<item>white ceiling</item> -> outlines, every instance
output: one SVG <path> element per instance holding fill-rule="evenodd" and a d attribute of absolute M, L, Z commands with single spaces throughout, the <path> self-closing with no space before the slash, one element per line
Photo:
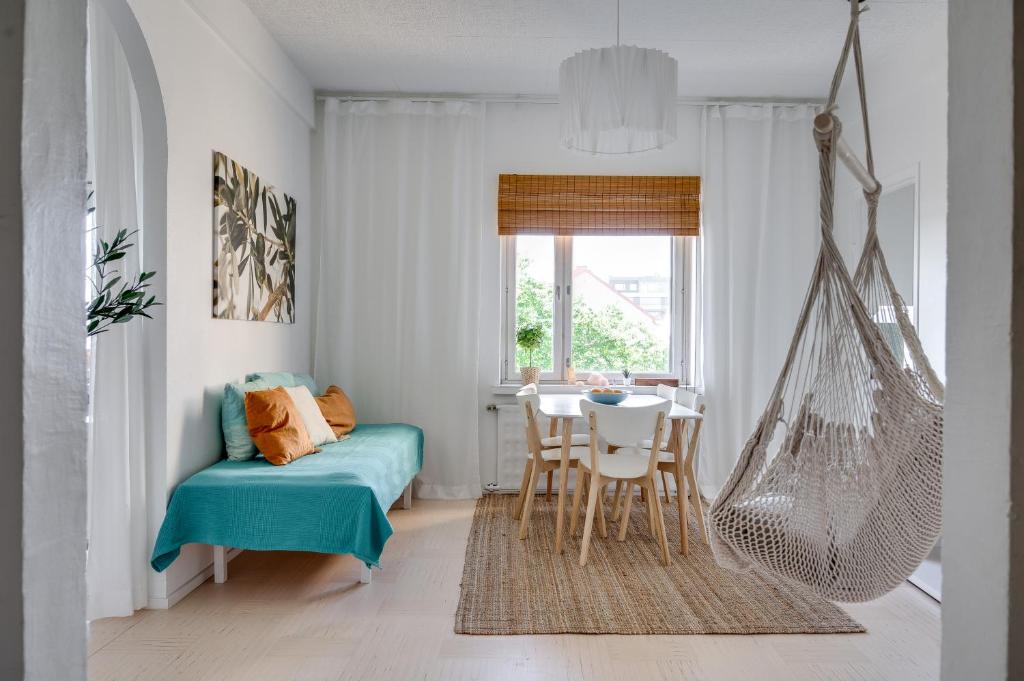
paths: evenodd
<path fill-rule="evenodd" d="M 557 90 L 557 71 L 561 60 L 581 49 L 614 44 L 616 0 L 244 0 L 318 90 L 436 93 L 511 94 L 554 94 Z M 666 50 L 679 61 L 679 95 L 685 97 L 768 97 L 819 98 L 825 93 L 845 31 L 849 5 L 844 0 L 621 0 L 621 42 Z M 862 17 L 862 41 L 869 60 L 945 20 L 945 0 L 870 0 L 870 11 Z"/>

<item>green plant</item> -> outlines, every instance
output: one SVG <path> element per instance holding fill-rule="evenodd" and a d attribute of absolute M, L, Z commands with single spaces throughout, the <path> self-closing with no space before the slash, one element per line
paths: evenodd
<path fill-rule="evenodd" d="M 138 316 L 152 318 L 145 310 L 159 304 L 153 295 L 146 297 L 146 291 L 155 272 L 141 272 L 136 278 L 124 280 L 117 270 L 107 268 L 113 263 L 124 258 L 133 244 L 128 240 L 138 232 L 121 229 L 111 242 L 98 240 L 91 266 L 89 280 L 93 288 L 93 296 L 87 306 L 87 336 L 94 336 L 104 332 L 114 324 L 126 323 Z"/>
<path fill-rule="evenodd" d="M 621 372 L 623 376 L 624 379 L 628 380 L 631 374 L 631 371 L 627 368 L 623 368 Z"/>
<path fill-rule="evenodd" d="M 516 339 L 517 345 L 527 351 L 529 360 L 529 366 L 533 368 L 533 353 L 540 348 L 544 338 L 544 331 L 541 325 L 537 324 L 527 324 L 517 328 Z"/>

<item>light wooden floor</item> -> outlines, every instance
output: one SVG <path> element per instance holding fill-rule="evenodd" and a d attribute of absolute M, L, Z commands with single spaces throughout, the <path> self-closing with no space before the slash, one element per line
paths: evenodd
<path fill-rule="evenodd" d="M 417 502 L 413 511 L 391 511 L 396 532 L 385 549 L 384 568 L 367 587 L 358 583 L 359 567 L 354 557 L 311 554 L 245 552 L 230 563 L 230 580 L 221 586 L 208 581 L 169 611 L 141 611 L 134 617 L 93 622 L 90 641 L 89 678 L 93 681 L 121 679 L 210 681 L 461 680 L 666 680 L 819 681 L 888 679 L 906 681 L 938 678 L 940 631 L 938 605 L 909 585 L 873 603 L 847 607 L 870 633 L 847 635 L 681 636 L 597 636 L 571 635 L 480 637 L 454 635 L 452 629 L 473 502 Z"/>

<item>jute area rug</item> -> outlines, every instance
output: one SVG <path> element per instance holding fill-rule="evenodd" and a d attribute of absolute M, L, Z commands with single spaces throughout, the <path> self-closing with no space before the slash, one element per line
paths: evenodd
<path fill-rule="evenodd" d="M 527 540 L 518 540 L 518 523 L 512 519 L 515 495 L 488 495 L 478 501 L 469 538 L 455 623 L 455 633 L 489 635 L 538 634 L 718 634 L 851 633 L 866 630 L 837 606 L 804 589 L 752 574 L 731 572 L 716 565 L 709 547 L 701 540 L 692 516 L 689 524 L 690 549 L 687 557 L 678 553 L 678 517 L 674 505 L 663 504 L 671 554 L 671 566 L 661 565 L 657 543 L 650 534 L 645 504 L 634 503 L 625 542 L 616 541 L 618 523 L 608 522 L 608 538 L 601 538 L 595 526 L 587 567 L 578 566 L 583 520 L 574 537 L 566 537 L 564 554 L 554 554 L 555 496 L 549 504 L 542 496 L 536 497 Z"/>

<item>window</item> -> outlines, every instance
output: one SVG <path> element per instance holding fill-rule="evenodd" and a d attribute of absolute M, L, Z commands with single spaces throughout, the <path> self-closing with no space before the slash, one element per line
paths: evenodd
<path fill-rule="evenodd" d="M 572 270 L 571 364 L 580 371 L 620 372 L 625 368 L 640 374 L 670 375 L 671 315 L 654 316 L 643 304 L 648 298 L 630 298 L 622 295 L 608 284 L 612 277 L 646 277 L 670 281 L 672 270 L 672 237 L 654 236 L 581 236 L 571 238 Z"/>
<path fill-rule="evenodd" d="M 515 357 L 515 367 L 535 366 L 540 368 L 543 374 L 551 375 L 553 371 L 555 302 L 555 238 L 551 236 L 522 236 L 517 238 L 515 249 L 516 310 L 515 329 L 528 325 L 540 325 L 544 333 L 544 339 L 540 348 L 532 357 L 532 366 L 526 351 L 517 347 Z"/>
<path fill-rule="evenodd" d="M 544 332 L 544 342 L 533 358 L 533 365 L 542 369 L 542 380 L 565 381 L 570 365 L 580 375 L 598 371 L 617 379 L 624 368 L 641 377 L 675 377 L 687 382 L 690 363 L 683 358 L 692 345 L 688 340 L 691 287 L 687 285 L 695 237 L 647 236 L 576 236 L 520 235 L 502 237 L 505 284 L 505 343 L 503 381 L 516 382 L 521 367 L 529 366 L 529 356 L 515 344 L 515 330 L 525 324 L 539 324 Z"/>
<path fill-rule="evenodd" d="M 690 383 L 692 361 L 687 358 L 694 345 L 691 341 L 694 249 L 700 230 L 700 177 L 690 176 L 498 175 L 498 234 L 502 238 L 504 299 L 502 381 L 512 382 L 518 379 L 520 368 L 533 365 L 541 369 L 541 380 L 566 381 L 571 368 L 581 375 L 597 371 L 618 379 L 626 369 L 638 377 L 673 377 Z M 516 330 L 526 325 L 539 325 L 542 331 L 542 345 L 531 356 L 515 345 Z"/>

